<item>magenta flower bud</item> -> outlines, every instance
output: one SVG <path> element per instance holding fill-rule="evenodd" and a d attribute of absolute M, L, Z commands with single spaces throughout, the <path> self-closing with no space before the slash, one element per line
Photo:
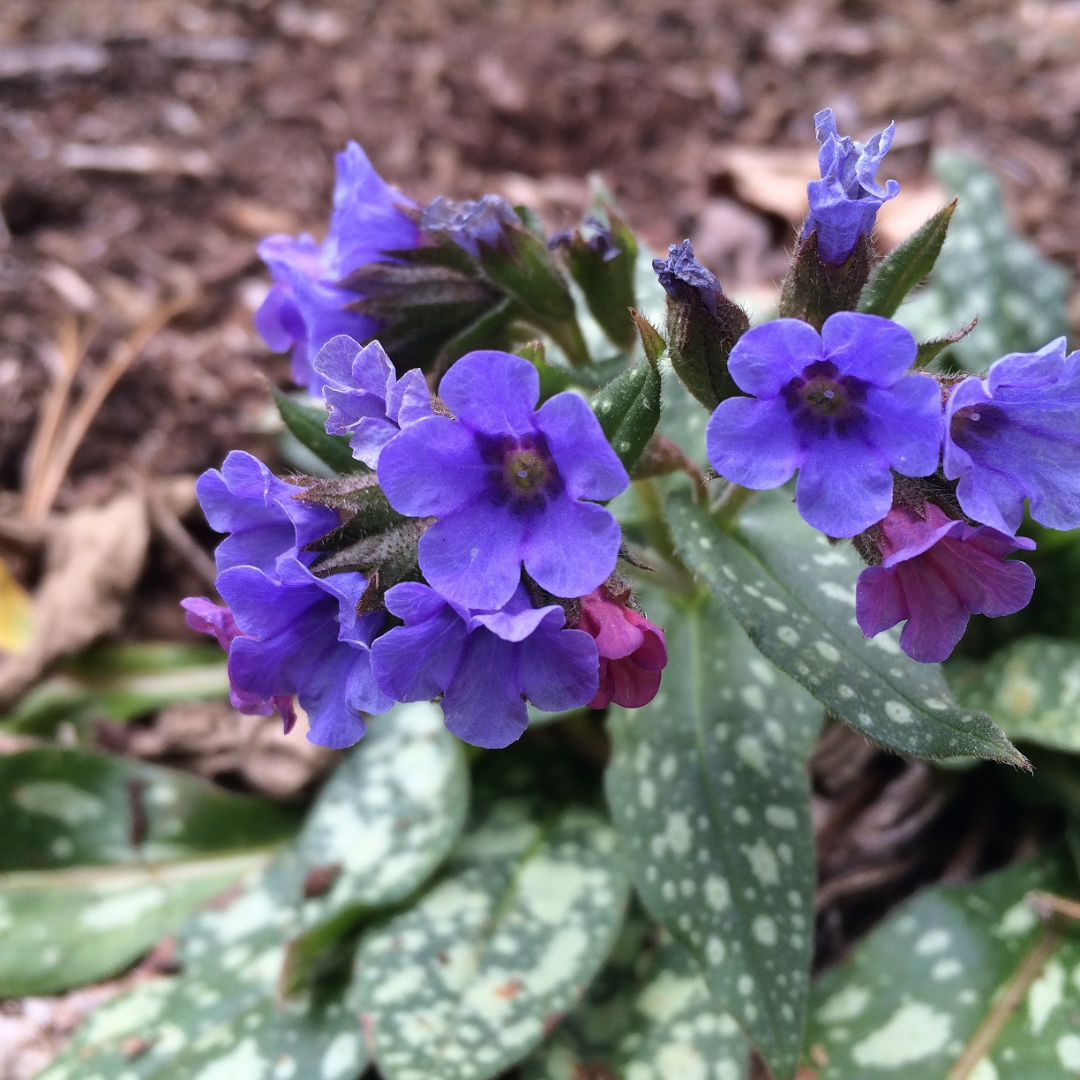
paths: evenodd
<path fill-rule="evenodd" d="M 587 632 L 595 639 L 599 655 L 599 685 L 596 695 L 588 704 L 593 708 L 602 708 L 612 702 L 625 708 L 638 708 L 652 701 L 659 688 L 662 670 L 667 662 L 667 649 L 663 630 L 638 613 L 613 597 L 606 587 L 602 587 L 581 598 L 581 614 L 576 627 Z"/>
<path fill-rule="evenodd" d="M 1035 576 L 1027 563 L 1004 560 L 1013 551 L 1034 549 L 1034 541 L 1021 537 L 1010 537 L 988 526 L 973 527 L 960 520 L 949 518 L 937 505 L 925 503 L 923 517 L 906 508 L 896 507 L 868 534 L 882 557 L 882 564 L 866 568 L 859 577 L 856 590 L 856 619 L 865 636 L 870 638 L 906 619 L 899 646 L 913 659 L 927 664 L 946 660 L 962 636 L 971 613 L 997 617 L 1019 612 L 1031 600 Z"/>

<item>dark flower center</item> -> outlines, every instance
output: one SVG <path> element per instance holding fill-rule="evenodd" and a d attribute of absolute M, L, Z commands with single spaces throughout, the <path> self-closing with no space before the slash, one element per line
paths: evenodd
<path fill-rule="evenodd" d="M 950 425 L 950 433 L 954 442 L 963 449 L 971 449 L 977 446 L 982 440 L 995 434 L 1007 421 L 1005 411 L 998 406 L 985 402 L 958 409 L 953 415 Z"/>
<path fill-rule="evenodd" d="M 480 451 L 485 462 L 491 466 L 490 487 L 493 497 L 498 504 L 509 504 L 512 510 L 518 513 L 542 507 L 548 499 L 562 491 L 563 484 L 544 438 L 539 432 L 522 438 L 502 437 L 484 439 Z"/>
<path fill-rule="evenodd" d="M 781 390 L 785 403 L 792 414 L 796 428 L 818 436 L 833 432 L 842 436 L 849 434 L 863 416 L 863 403 L 866 397 L 866 384 L 858 378 L 839 375 L 839 369 L 831 361 L 821 360 L 809 365 Z"/>

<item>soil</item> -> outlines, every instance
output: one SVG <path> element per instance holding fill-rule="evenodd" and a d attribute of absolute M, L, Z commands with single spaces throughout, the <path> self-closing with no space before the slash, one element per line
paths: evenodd
<path fill-rule="evenodd" d="M 184 636 L 178 598 L 207 590 L 205 553 L 212 541 L 190 498 L 190 479 L 238 447 L 272 458 L 266 381 L 285 385 L 288 360 L 268 353 L 251 324 L 267 280 L 254 246 L 268 232 L 325 229 L 336 152 L 352 137 L 364 146 L 381 174 L 421 203 L 441 192 L 463 198 L 494 191 L 538 207 L 552 230 L 574 224 L 589 196 L 589 175 L 603 177 L 631 226 L 656 250 L 689 235 L 699 255 L 730 286 L 769 288 L 782 273 L 801 210 L 801 186 L 814 170 L 813 112 L 831 105 L 842 130 L 862 139 L 895 118 L 898 132 L 885 175 L 898 177 L 920 208 L 937 197 L 927 175 L 930 152 L 941 145 L 970 149 L 991 164 L 1002 178 L 1013 223 L 1049 256 L 1080 268 L 1080 202 L 1070 197 L 1080 161 L 1080 4 L 1042 0 L 911 0 L 894 6 L 849 0 L 622 0 L 457 0 L 277 2 L 273 0 L 4 0 L 0 24 L 0 512 L 5 559 L 30 583 L 41 565 L 19 522 L 35 472 L 27 451 L 68 364 L 75 401 L 170 302 L 183 309 L 141 347 L 96 414 L 49 504 L 61 512 L 108 499 L 138 484 L 169 494 L 121 633 L 151 638 Z M 933 777 L 836 736 L 824 746 L 817 793 L 824 884 L 821 959 L 833 958 L 895 898 L 934 876 L 963 876 L 1023 850 L 1030 836 L 943 845 L 905 865 L 912 842 L 943 821 L 957 838 L 971 833 Z M 840 761 L 859 763 L 847 780 L 836 780 Z"/>

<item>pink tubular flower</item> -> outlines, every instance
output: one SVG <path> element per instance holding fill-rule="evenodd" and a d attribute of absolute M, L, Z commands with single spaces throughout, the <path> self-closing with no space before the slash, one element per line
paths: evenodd
<path fill-rule="evenodd" d="M 667 650 L 663 631 L 623 603 L 605 585 L 581 598 L 581 613 L 577 628 L 586 631 L 595 639 L 599 654 L 599 686 L 596 696 L 588 703 L 591 708 L 601 708 L 612 702 L 627 708 L 636 708 L 645 705 L 655 697 L 661 681 L 661 672 L 667 662 Z"/>
<path fill-rule="evenodd" d="M 1021 537 L 1010 537 L 988 526 L 973 527 L 960 520 L 950 519 L 937 505 L 925 503 L 923 517 L 906 508 L 894 507 L 875 529 L 874 541 L 882 557 L 881 565 L 868 567 L 859 577 L 856 590 L 856 612 L 858 624 L 866 637 L 871 637 L 906 619 L 899 646 L 913 659 L 927 664 L 945 660 L 962 637 L 971 613 L 997 617 L 1019 612 L 1030 600 L 1034 586 L 1034 574 L 1026 563 L 1004 559 L 1015 550 L 1035 548 L 1034 541 Z"/>

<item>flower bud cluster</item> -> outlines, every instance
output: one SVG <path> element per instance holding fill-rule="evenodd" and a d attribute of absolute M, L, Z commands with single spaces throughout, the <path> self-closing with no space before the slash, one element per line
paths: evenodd
<path fill-rule="evenodd" d="M 541 404 L 538 370 L 519 355 L 490 350 L 467 353 L 444 375 L 435 400 L 417 369 L 399 378 L 378 341 L 364 347 L 340 335 L 326 344 L 312 364 L 326 388 L 330 434 L 348 435 L 355 457 L 377 470 L 374 478 L 360 477 L 352 498 L 368 507 L 379 489 L 393 515 L 411 528 L 414 556 L 374 606 L 366 602 L 371 585 L 389 564 L 374 556 L 367 567 L 323 574 L 318 559 L 326 537 L 348 526 L 325 504 L 318 484 L 299 492 L 247 454 L 232 453 L 221 471 L 203 475 L 198 494 L 212 526 L 231 535 L 218 547 L 219 586 L 227 611 L 200 597 L 186 602 L 191 626 L 214 634 L 227 649 L 234 703 L 244 711 L 290 713 L 293 694 L 308 714 L 312 741 L 331 746 L 350 745 L 365 732 L 361 713 L 382 713 L 395 702 L 440 698 L 448 729 L 475 746 L 502 747 L 521 736 L 528 722 L 527 701 L 548 712 L 615 703 L 636 707 L 655 696 L 666 657 L 663 633 L 634 609 L 630 592 L 613 576 L 621 545 L 620 525 L 602 504 L 626 488 L 628 475 L 583 397 L 562 392 Z M 386 554 L 399 527 L 381 520 L 387 531 L 376 536 Z M 344 480 L 334 490 L 333 506 L 347 505 Z"/>
<path fill-rule="evenodd" d="M 820 331 L 802 319 L 782 318 L 748 329 L 729 352 L 726 370 L 742 394 L 718 402 L 707 427 L 708 456 L 720 476 L 749 489 L 775 489 L 797 475 L 794 500 L 803 519 L 832 538 L 851 538 L 870 564 L 857 583 L 857 619 L 867 637 L 906 620 L 899 644 L 920 662 L 939 662 L 952 652 L 973 613 L 998 616 L 1021 610 L 1031 598 L 1035 578 L 1027 564 L 1002 561 L 1014 551 L 1034 548 L 1032 541 L 1016 536 L 1027 498 L 1033 520 L 1054 529 L 1080 528 L 1080 353 L 1067 354 L 1063 338 L 1032 354 L 1014 353 L 997 360 L 984 378 L 938 379 L 917 369 L 918 346 L 909 331 L 887 317 L 841 310 L 824 319 Z M 882 190 L 873 175 L 892 138 L 892 126 L 863 146 L 837 136 L 831 112 L 817 114 L 822 180 L 809 184 L 811 211 L 804 236 L 816 233 L 822 262 L 842 264 L 873 226 L 875 209 L 899 190 L 894 181 Z M 682 265 L 663 268 L 692 284 L 702 275 Z"/>

